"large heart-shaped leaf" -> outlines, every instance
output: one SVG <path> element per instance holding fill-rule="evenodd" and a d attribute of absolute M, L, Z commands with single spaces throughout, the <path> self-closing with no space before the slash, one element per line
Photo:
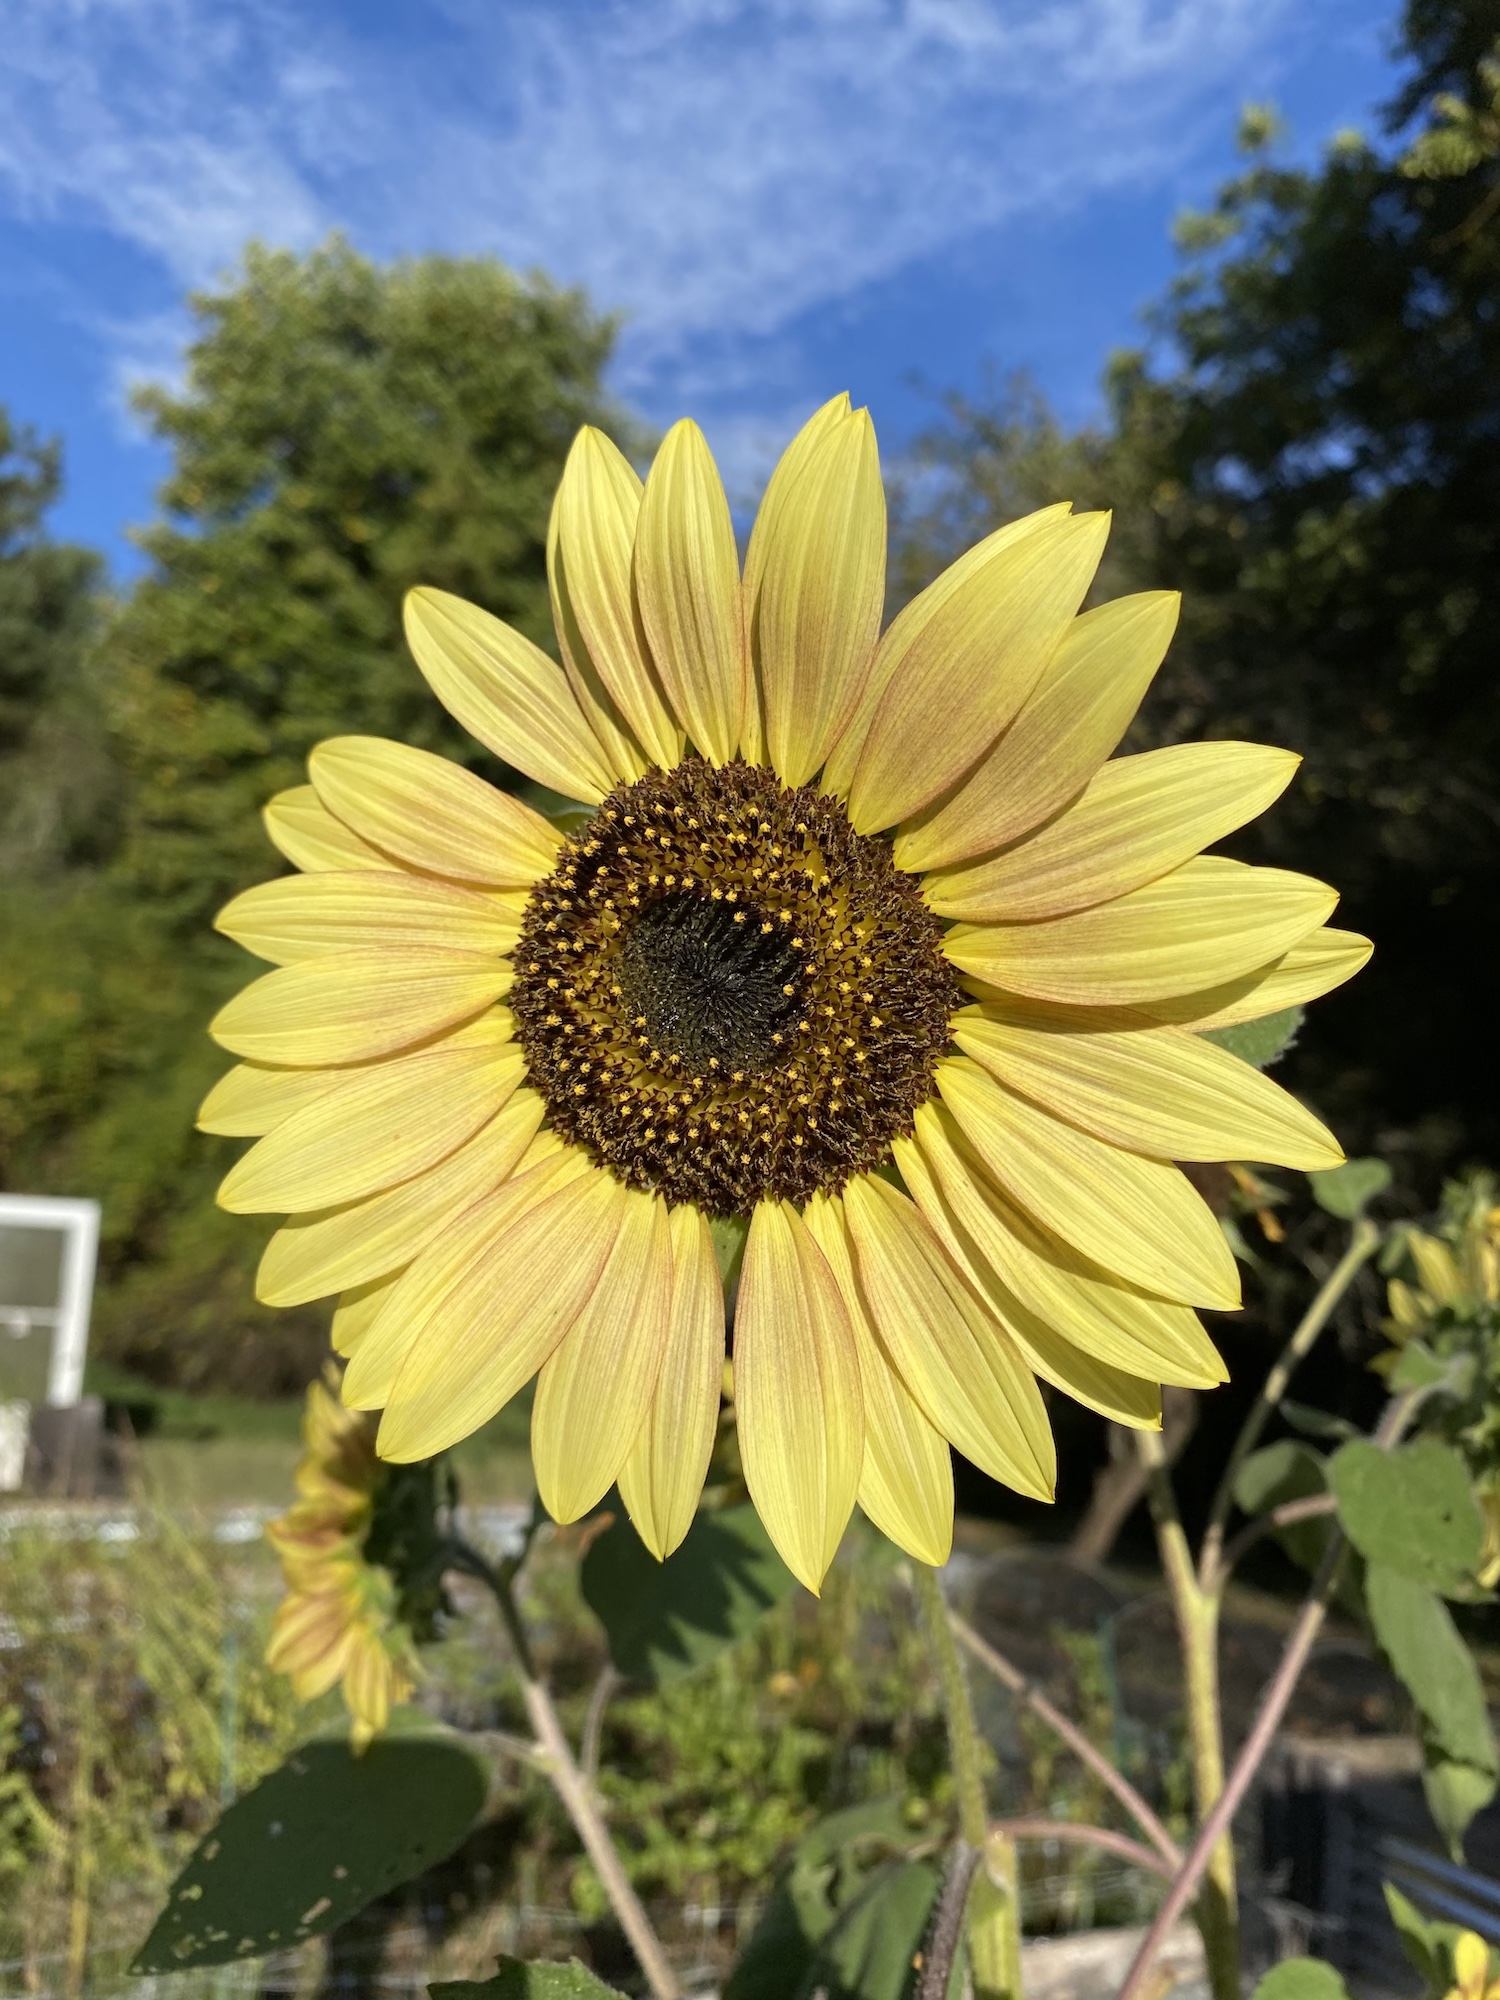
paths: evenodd
<path fill-rule="evenodd" d="M 1382 1563 L 1371 1562 L 1365 1580 L 1366 1603 L 1375 1635 L 1392 1667 L 1407 1688 L 1421 1714 L 1434 1761 L 1447 1761 L 1493 1775 L 1498 1768 L 1496 1746 L 1477 1666 L 1440 1597 L 1430 1589 Z"/>
<path fill-rule="evenodd" d="M 1348 1989 L 1342 1977 L 1335 1968 L 1325 1962 L 1304 1957 L 1286 1960 L 1264 1976 L 1255 1989 L 1252 2000 L 1348 2000 Z"/>
<path fill-rule="evenodd" d="M 1350 1440 L 1329 1460 L 1329 1482 L 1339 1502 L 1339 1518 L 1352 1544 L 1368 1559 L 1439 1592 L 1470 1589 L 1481 1555 L 1485 1529 L 1463 1458 L 1437 1439 L 1421 1439 L 1390 1453 L 1365 1440 Z"/>
<path fill-rule="evenodd" d="M 344 1739 L 314 1739 L 227 1809 L 187 1863 L 131 1969 L 137 1973 L 170 1972 L 259 1956 L 328 1932 L 388 1890 L 421 1874 L 459 1847 L 485 1801 L 489 1774 L 484 1762 L 453 1732 L 430 1729 L 382 1736 L 357 1756 Z"/>
<path fill-rule="evenodd" d="M 664 1563 L 655 1560 L 622 1514 L 591 1543 L 580 1569 L 583 1595 L 604 1626 L 615 1668 L 631 1680 L 656 1686 L 696 1670 L 748 1633 L 763 1616 L 795 1589 L 795 1581 L 772 1547 L 754 1507 L 744 1505 L 699 1513 L 682 1545 Z"/>

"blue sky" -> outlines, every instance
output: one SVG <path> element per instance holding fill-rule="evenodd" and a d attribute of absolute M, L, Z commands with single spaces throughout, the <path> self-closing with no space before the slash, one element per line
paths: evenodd
<path fill-rule="evenodd" d="M 1305 155 L 1348 124 L 1366 128 L 1389 87 L 1394 6 L 1373 0 L 296 0 L 7 0 L 0 66 L 0 398 L 17 418 L 64 437 L 70 488 L 55 529 L 102 545 L 123 574 L 135 565 L 123 530 L 147 517 L 164 462 L 127 410 L 132 381 L 174 376 L 189 325 L 184 293 L 221 277 L 249 236 L 304 247 L 339 227 L 370 255 L 485 251 L 587 287 L 596 302 L 625 316 L 613 386 L 652 420 L 698 416 L 743 499 L 801 416 L 839 387 L 869 403 L 888 454 L 932 416 L 934 391 L 975 385 L 985 366 L 1029 370 L 1069 417 L 1089 412 L 1108 350 L 1137 338 L 1139 309 L 1171 275 L 1170 222 L 1232 170 L 1234 118 L 1245 100 L 1275 100 Z"/>

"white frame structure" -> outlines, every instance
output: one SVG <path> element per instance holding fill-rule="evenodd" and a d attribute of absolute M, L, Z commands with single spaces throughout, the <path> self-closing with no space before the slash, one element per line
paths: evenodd
<path fill-rule="evenodd" d="M 100 1205 L 94 1200 L 0 1194 L 0 1227 L 37 1228 L 59 1232 L 64 1237 L 57 1302 L 55 1308 L 11 1308 L 0 1298 L 0 1321 L 13 1324 L 17 1318 L 52 1328 L 46 1403 L 54 1407 L 70 1407 L 78 1403 L 82 1390 L 99 1235 Z"/>

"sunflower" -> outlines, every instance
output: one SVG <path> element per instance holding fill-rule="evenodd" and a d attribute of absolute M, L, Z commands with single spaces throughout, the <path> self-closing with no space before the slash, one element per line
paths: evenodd
<path fill-rule="evenodd" d="M 419 1669 L 410 1633 L 399 1619 L 396 1584 L 387 1569 L 366 1559 L 364 1544 L 382 1471 L 368 1420 L 342 1405 L 331 1373 L 328 1386 L 315 1381 L 308 1389 L 303 1426 L 305 1453 L 295 1476 L 300 1497 L 286 1515 L 267 1524 L 266 1534 L 280 1557 L 287 1594 L 277 1610 L 265 1659 L 272 1670 L 288 1674 L 299 1699 L 312 1700 L 339 1682 L 353 1721 L 351 1740 L 358 1751 L 387 1726 L 391 1708 L 412 1694 Z"/>
<path fill-rule="evenodd" d="M 690 1525 L 714 1434 L 726 1333 L 719 1242 L 744 1229 L 733 1331 L 733 1385 L 747 1486 L 790 1569 L 816 1590 L 856 1503 L 904 1550 L 938 1564 L 952 1540 L 950 1446 L 1022 1494 L 1051 1497 L 1056 1460 L 1038 1378 L 1126 1425 L 1157 1425 L 1161 1383 L 1211 1386 L 1225 1371 L 1193 1308 L 1236 1306 L 1239 1280 L 1220 1228 L 1175 1161 L 1257 1160 L 1320 1169 L 1343 1157 L 1329 1132 L 1290 1095 L 1199 1033 L 1305 1002 L 1358 970 L 1366 941 L 1325 927 L 1336 894 L 1311 878 L 1201 854 L 1282 792 L 1298 758 L 1246 742 L 1197 742 L 1110 760 L 1173 634 L 1176 596 L 1147 592 L 1082 611 L 1109 520 L 1054 505 L 990 534 L 882 629 L 886 518 L 872 423 L 841 396 L 810 419 L 769 481 L 741 569 L 726 495 L 702 434 L 686 420 L 668 432 L 645 483 L 599 430 L 580 432 L 559 485 L 547 552 L 561 666 L 487 612 L 434 588 L 410 593 L 405 628 L 416 661 L 448 712 L 502 761 L 583 808 L 551 820 L 450 761 L 388 740 L 343 736 L 312 752 L 310 780 L 266 808 L 271 840 L 301 871 L 235 898 L 218 927 L 276 967 L 227 1004 L 211 1032 L 241 1060 L 204 1104 L 204 1129 L 258 1138 L 220 1189 L 226 1208 L 289 1213 L 260 1267 L 259 1297 L 287 1307 L 333 1294 L 346 1401 L 383 1412 L 377 1448 L 396 1461 L 431 1455 L 479 1427 L 536 1376 L 531 1443 L 541 1498 L 559 1521 L 579 1518 L 615 1483 L 646 1544 L 664 1558 Z"/>

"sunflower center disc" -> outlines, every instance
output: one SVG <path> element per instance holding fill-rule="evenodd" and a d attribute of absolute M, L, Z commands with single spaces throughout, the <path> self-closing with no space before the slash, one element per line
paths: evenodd
<path fill-rule="evenodd" d="M 883 1162 L 927 1096 L 961 990 L 941 950 L 941 928 L 883 842 L 856 834 L 836 800 L 782 786 L 769 771 L 736 763 L 717 770 L 695 757 L 671 772 L 655 771 L 611 794 L 531 896 L 515 956 L 517 977 L 511 1000 L 532 1083 L 546 1099 L 550 1124 L 629 1184 L 719 1215 L 744 1214 L 766 1196 L 801 1202 Z"/>

